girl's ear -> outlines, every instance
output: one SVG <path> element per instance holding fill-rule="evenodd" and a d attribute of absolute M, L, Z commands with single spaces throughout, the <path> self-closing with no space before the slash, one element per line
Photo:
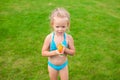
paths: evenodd
<path fill-rule="evenodd" d="M 53 26 L 53 22 L 51 22 L 50 25 Z"/>
<path fill-rule="evenodd" d="M 67 21 L 67 26 L 70 27 L 70 23 L 68 22 Z"/>

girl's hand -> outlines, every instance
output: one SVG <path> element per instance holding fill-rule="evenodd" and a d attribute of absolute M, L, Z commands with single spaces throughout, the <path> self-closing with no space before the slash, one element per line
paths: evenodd
<path fill-rule="evenodd" d="M 65 48 L 65 46 L 64 45 L 60 43 L 59 45 L 58 43 L 57 49 L 60 54 L 64 54 Z"/>
<path fill-rule="evenodd" d="M 57 50 L 56 49 L 56 54 L 62 57 L 63 55 L 64 57 L 64 49 L 66 48 L 63 48 L 63 51 L 61 53 Z"/>
<path fill-rule="evenodd" d="M 61 56 L 63 56 L 65 52 L 65 48 L 67 48 L 61 43 L 62 44 L 58 44 L 56 52 L 58 54 Z"/>

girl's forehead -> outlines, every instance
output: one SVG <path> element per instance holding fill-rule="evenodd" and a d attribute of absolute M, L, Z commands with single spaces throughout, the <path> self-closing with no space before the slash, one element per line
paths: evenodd
<path fill-rule="evenodd" d="M 67 18 L 64 18 L 54 17 L 54 22 L 57 23 L 66 23 L 68 21 Z"/>
<path fill-rule="evenodd" d="M 66 25 L 67 23 L 67 21 L 61 20 L 55 20 L 54 23 L 56 25 Z"/>
<path fill-rule="evenodd" d="M 68 18 L 66 17 L 53 17 L 54 20 L 68 20 Z"/>

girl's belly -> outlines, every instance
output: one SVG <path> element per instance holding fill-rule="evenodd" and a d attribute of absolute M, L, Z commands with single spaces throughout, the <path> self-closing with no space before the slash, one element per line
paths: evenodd
<path fill-rule="evenodd" d="M 67 55 L 62 56 L 58 55 L 57 56 L 53 56 L 48 58 L 48 59 L 52 64 L 56 65 L 60 65 L 64 63 L 67 59 Z"/>

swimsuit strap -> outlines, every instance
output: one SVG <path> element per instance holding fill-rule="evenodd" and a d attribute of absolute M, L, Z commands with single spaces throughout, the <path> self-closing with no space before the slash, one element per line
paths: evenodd
<path fill-rule="evenodd" d="M 55 33 L 53 31 L 52 35 L 52 39 L 50 45 L 50 51 L 58 49 L 57 48 L 57 46 L 54 40 Z M 66 34 L 64 32 L 64 39 L 61 43 L 66 47 L 68 47 L 66 39 Z"/>
<path fill-rule="evenodd" d="M 52 36 L 52 40 L 54 40 L 55 33 L 53 32 Z M 66 33 L 64 33 L 64 40 L 66 40 Z"/>
<path fill-rule="evenodd" d="M 55 33 L 53 31 L 52 36 L 52 41 L 54 41 L 54 37 Z"/>
<path fill-rule="evenodd" d="M 66 33 L 64 33 L 64 39 L 62 43 L 65 47 L 68 47 L 66 39 Z"/>
<path fill-rule="evenodd" d="M 64 33 L 64 42 L 66 39 L 66 33 Z"/>

